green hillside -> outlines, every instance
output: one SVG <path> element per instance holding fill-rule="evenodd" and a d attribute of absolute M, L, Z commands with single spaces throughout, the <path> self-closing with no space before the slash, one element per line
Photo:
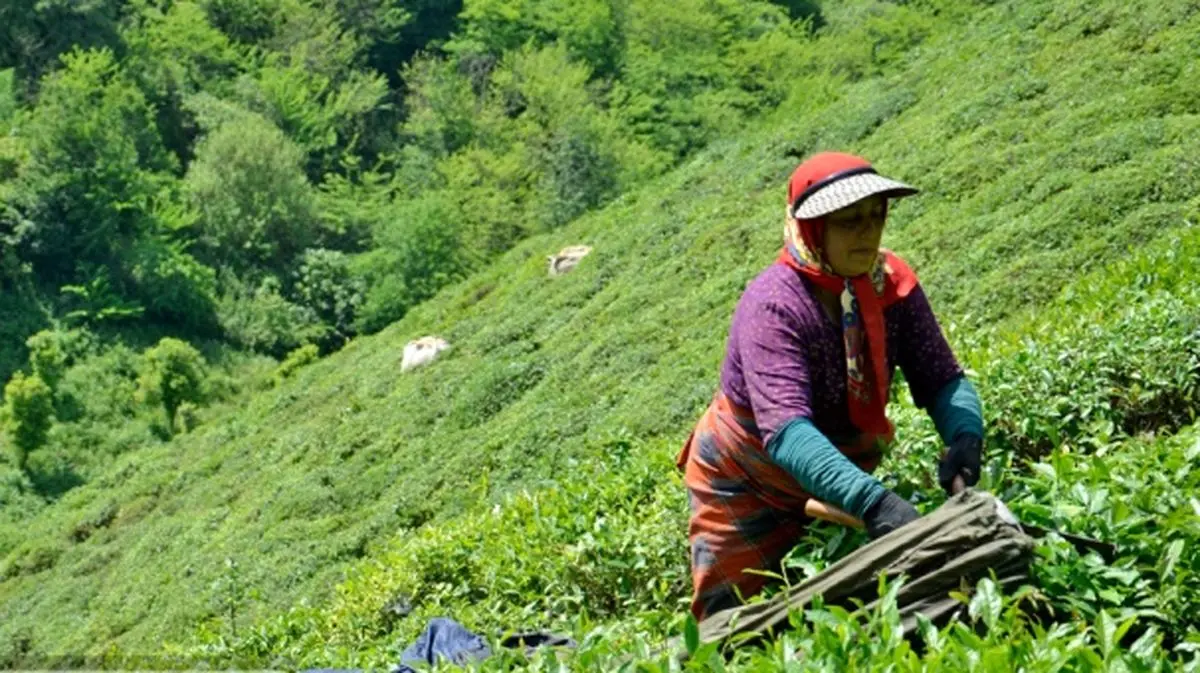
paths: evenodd
<path fill-rule="evenodd" d="M 983 590 L 973 611 L 991 627 L 986 637 L 952 627 L 921 657 L 896 643 L 891 614 L 813 619 L 788 640 L 734 657 L 729 670 L 1197 670 L 1200 666 L 1200 435 L 1194 426 L 1200 396 L 1200 167 L 1200 3 L 1162 0 L 1144 3 L 1016 0 L 984 3 L 916 3 L 902 15 L 885 3 L 854 3 L 824 11 L 829 27 L 812 44 L 813 68 L 789 80 L 776 110 L 712 141 L 673 170 L 631 186 L 621 196 L 549 233 L 533 233 L 374 335 L 358 337 L 272 388 L 250 385 L 202 411 L 193 431 L 120 453 L 90 481 L 42 508 L 8 502 L 0 528 L 0 664 L 72 663 L 386 667 L 431 616 L 449 615 L 480 631 L 537 628 L 569 632 L 583 643 L 569 669 L 612 670 L 633 657 L 648 670 L 670 670 L 653 646 L 680 632 L 689 592 L 684 495 L 671 460 L 714 391 L 730 313 L 744 285 L 778 252 L 785 179 L 800 157 L 821 149 L 853 150 L 925 192 L 894 208 L 884 242 L 912 263 L 984 399 L 990 464 L 982 484 L 1028 520 L 1118 542 L 1123 555 L 1112 565 L 1079 556 L 1058 539 L 1043 543 L 1038 595 L 1063 615 L 1066 626 L 1040 631 Z M 932 474 L 937 435 L 904 393 L 893 406 L 900 442 L 880 470 L 889 485 L 927 509 L 941 502 Z M 818 525 L 813 552 L 795 556 L 796 566 L 816 572 L 862 539 Z M 400 374 L 401 351 L 408 340 L 431 333 L 453 346 L 429 367 Z M 595 249 L 566 277 L 548 278 L 545 256 L 577 242 Z M 391 616 L 386 607 L 403 598 L 413 614 Z M 487 670 L 514 670 L 526 664 L 499 658 Z"/>

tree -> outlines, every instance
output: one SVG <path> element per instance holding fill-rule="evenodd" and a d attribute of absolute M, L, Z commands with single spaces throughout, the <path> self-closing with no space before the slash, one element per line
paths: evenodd
<path fill-rule="evenodd" d="M 53 393 L 48 385 L 37 375 L 27 376 L 18 371 L 5 387 L 5 412 L 16 452 L 15 462 L 24 471 L 28 454 L 44 444 L 54 419 Z"/>
<path fill-rule="evenodd" d="M 174 432 L 177 411 L 184 402 L 198 403 L 203 399 L 205 374 L 205 363 L 201 354 L 189 344 L 178 339 L 168 337 L 163 339 L 155 346 L 144 353 L 142 371 L 138 379 L 138 400 L 150 404 L 161 404 L 166 414 L 168 431 Z"/>
<path fill-rule="evenodd" d="M 152 213 L 175 164 L 158 137 L 153 110 L 137 87 L 123 77 L 111 51 L 74 51 L 64 57 L 64 69 L 46 78 L 37 105 L 25 119 L 21 129 L 29 154 L 11 194 L 18 224 L 14 243 L 42 281 L 57 285 L 92 281 L 77 274 L 82 265 L 122 269 L 124 251 L 135 239 L 157 227 Z M 116 274 L 114 290 L 121 296 L 127 292 L 120 274 Z"/>
<path fill-rule="evenodd" d="M 621 168 L 616 154 L 627 142 L 626 134 L 611 122 L 611 115 L 601 109 L 588 87 L 592 72 L 584 65 L 572 61 L 566 47 L 557 43 L 540 49 L 524 48 L 507 55 L 493 76 L 492 93 L 506 108 L 520 111 L 514 120 L 520 142 L 531 150 L 537 177 L 532 206 L 536 219 L 545 227 L 556 227 L 601 204 L 618 190 Z"/>
<path fill-rule="evenodd" d="M 166 8 L 144 4 L 123 33 L 128 50 L 122 65 L 155 107 L 158 127 L 166 145 L 184 166 L 191 161 L 193 146 L 198 131 L 194 117 L 184 106 L 185 97 L 204 90 L 215 95 L 226 95 L 235 76 L 249 66 L 237 52 L 228 37 L 210 23 L 206 14 L 196 3 L 185 0 L 172 3 Z"/>
<path fill-rule="evenodd" d="M 583 63 L 603 78 L 616 75 L 622 58 L 623 38 L 620 19 L 621 7 L 627 3 L 610 0 L 466 0 L 460 16 L 461 28 L 447 46 L 448 51 L 461 55 L 477 52 L 487 53 L 497 57 L 504 53 L 515 51 L 528 44 L 538 48 L 557 42 L 565 46 L 573 60 Z M 659 11 L 670 11 L 666 6 Z"/>
<path fill-rule="evenodd" d="M 376 151 L 389 139 L 381 139 L 372 124 L 374 117 L 384 106 L 383 102 L 387 94 L 387 81 L 383 76 L 351 71 L 338 79 L 310 70 L 308 64 L 297 63 L 289 65 L 268 64 L 259 69 L 255 78 L 244 77 L 239 80 L 237 88 L 238 95 L 248 108 L 263 115 L 279 127 L 289 139 L 295 141 L 306 154 L 305 171 L 311 179 L 318 180 L 328 172 L 340 168 L 338 160 L 358 149 L 357 145 L 364 141 Z"/>
<path fill-rule="evenodd" d="M 376 248 L 355 259 L 355 271 L 365 279 L 368 290 L 365 302 L 356 321 L 359 331 L 373 332 L 400 318 L 414 305 L 432 296 L 441 288 L 463 276 L 469 267 L 470 242 L 463 244 L 456 226 L 465 218 L 451 196 L 440 190 L 413 201 L 397 204 L 394 218 L 376 232 Z"/>
<path fill-rule="evenodd" d="M 405 67 L 404 76 L 410 91 L 405 103 L 407 110 L 404 132 L 422 148 L 436 156 L 448 155 L 469 144 L 475 136 L 478 123 L 479 104 L 469 78 L 461 73 L 453 61 L 427 56 L 418 58 Z"/>
<path fill-rule="evenodd" d="M 281 358 L 294 349 L 305 344 L 322 342 L 329 337 L 330 328 L 324 324 L 312 309 L 289 301 L 281 292 L 281 284 L 275 276 L 267 276 L 256 284 L 246 283 L 227 273 L 221 279 L 222 293 L 218 301 L 218 315 L 225 339 L 242 348 Z"/>
<path fill-rule="evenodd" d="M 86 331 L 78 330 L 45 329 L 35 333 L 26 340 L 26 346 L 29 351 L 29 363 L 33 374 L 46 383 L 53 391 L 65 372 L 77 359 L 91 348 L 92 342 L 91 336 Z"/>
<path fill-rule="evenodd" d="M 293 294 L 300 303 L 313 311 L 342 338 L 354 335 L 353 320 L 362 303 L 365 289 L 361 279 L 353 276 L 350 269 L 348 256 L 338 251 L 321 249 L 312 249 L 305 252 L 297 276 Z"/>
<path fill-rule="evenodd" d="M 754 96 L 738 87 L 733 55 L 739 46 L 777 30 L 790 31 L 791 24 L 783 7 L 762 1 L 726 0 L 678 0 L 667 7 L 648 0 L 635 0 L 628 5 L 625 26 L 626 50 L 620 81 L 614 86 L 613 103 L 629 127 L 640 137 L 647 139 L 657 148 L 682 158 L 739 122 L 746 108 L 754 106 Z"/>
<path fill-rule="evenodd" d="M 210 22 L 233 41 L 247 45 L 262 42 L 274 34 L 283 4 L 283 0 L 200 0 Z"/>
<path fill-rule="evenodd" d="M 297 256 L 317 240 L 318 220 L 313 191 L 303 172 L 304 153 L 276 127 L 257 114 L 243 111 L 240 115 L 220 125 L 200 142 L 196 156 L 185 178 L 185 192 L 198 215 L 195 225 L 198 240 L 195 250 L 202 260 L 212 267 L 229 266 L 240 275 L 260 275 L 264 272 L 286 273 Z"/>
<path fill-rule="evenodd" d="M 129 274 L 135 286 L 136 296 L 145 310 L 147 317 L 180 326 L 197 335 L 215 335 L 218 323 L 215 309 L 216 293 L 216 274 L 213 269 L 202 264 L 186 250 L 186 246 L 163 235 L 143 237 L 134 244 L 128 255 Z"/>
<path fill-rule="evenodd" d="M 0 68 L 15 67 L 25 86 L 26 93 L 31 95 L 35 83 L 56 66 L 57 57 L 72 48 L 117 48 L 120 44 L 117 28 L 127 2 L 123 0 L 37 0 L 0 2 Z"/>

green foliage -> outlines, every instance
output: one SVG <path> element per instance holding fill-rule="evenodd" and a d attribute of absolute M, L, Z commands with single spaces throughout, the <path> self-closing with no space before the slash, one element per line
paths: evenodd
<path fill-rule="evenodd" d="M 77 325 L 100 325 L 110 322 L 126 321 L 142 316 L 144 309 L 139 304 L 124 299 L 114 290 L 107 270 L 92 268 L 87 275 L 91 277 L 86 284 L 76 285 L 64 285 L 59 288 L 66 311 L 63 317 L 66 322 Z"/>
<path fill-rule="evenodd" d="M 1094 620 L 1102 609 L 1112 612 L 1120 621 L 1134 616 L 1166 633 L 1193 634 L 1200 624 L 1193 610 L 1200 595 L 1196 574 L 1200 562 L 1191 529 L 1200 515 L 1195 506 L 1194 487 L 1198 478 L 1192 466 L 1200 454 L 1200 444 L 1194 430 L 1163 441 L 1142 439 L 1126 442 L 1104 460 L 1075 453 L 1061 452 L 1034 466 L 1035 470 L 1016 479 L 1028 495 L 1016 510 L 1021 519 L 1097 537 L 1118 545 L 1122 556 L 1110 565 L 1093 555 L 1082 556 L 1060 539 L 1038 549 L 1045 562 L 1038 568 L 1039 580 L 1047 597 L 1058 609 L 1074 617 Z"/>
<path fill-rule="evenodd" d="M 29 350 L 30 363 L 33 374 L 39 378 L 52 390 L 57 384 L 67 364 L 68 355 L 62 347 L 61 332 L 43 330 L 26 340 L 26 346 Z"/>
<path fill-rule="evenodd" d="M 418 200 L 438 200 L 455 205 L 453 213 L 461 213 L 456 219 L 456 235 L 469 263 L 473 267 L 500 254 L 541 226 L 528 208 L 532 180 L 536 177 L 534 159 L 528 153 L 528 147 L 520 146 L 506 152 L 477 147 L 458 153 L 443 162 L 440 168 L 445 175 L 446 188 L 419 196 Z"/>
<path fill-rule="evenodd" d="M 417 59 L 405 69 L 404 77 L 411 91 L 406 100 L 407 115 L 404 125 L 405 133 L 421 147 L 437 156 L 444 156 L 467 146 L 475 136 L 479 108 L 470 79 L 459 72 L 452 61 L 430 57 Z"/>
<path fill-rule="evenodd" d="M 656 3 L 632 2 L 628 5 L 625 28 L 626 52 L 622 77 L 613 90 L 614 103 L 622 122 L 657 149 L 673 157 L 685 156 L 741 121 L 740 109 L 753 106 L 753 97 L 735 86 L 735 57 L 745 42 L 759 39 L 775 30 L 794 37 L 802 37 L 779 7 L 765 2 L 707 2 L 703 0 L 674 3 L 670 12 L 660 12 Z"/>
<path fill-rule="evenodd" d="M 988 420 L 996 438 L 1020 455 L 1037 456 L 1057 448 L 1076 444 L 1067 437 L 1084 437 L 1080 450 L 1103 450 L 1113 439 L 1149 432 L 1169 432 L 1195 421 L 1200 401 L 1200 312 L 1196 311 L 1197 296 L 1154 294 L 1140 296 L 1137 308 L 1117 312 L 1109 307 L 1111 331 L 1095 329 L 1095 316 L 1058 321 L 1053 337 L 1027 341 L 1000 366 L 994 367 L 986 383 L 997 402 L 989 411 Z M 1111 339 L 1113 332 L 1123 336 L 1119 341 Z"/>
<path fill-rule="evenodd" d="M 43 572 L 52 568 L 65 550 L 65 543 L 59 540 L 43 540 L 26 543 L 9 553 L 0 565 L 0 578 L 7 579 L 24 575 L 31 575 Z"/>
<path fill-rule="evenodd" d="M 618 441 L 610 445 L 621 456 L 610 462 L 574 465 L 575 475 L 542 492 L 516 494 L 446 526 L 426 526 L 396 539 L 376 562 L 361 565 L 340 585 L 328 611 L 320 612 L 298 608 L 266 624 L 255 638 L 230 639 L 212 631 L 195 652 L 247 665 L 281 656 L 299 665 L 312 660 L 308 650 L 324 637 L 326 646 L 346 646 L 372 634 L 388 633 L 391 640 L 410 641 L 431 617 L 453 610 L 456 619 L 485 628 L 505 628 L 536 615 L 552 615 L 557 625 L 576 624 L 587 618 L 612 618 L 668 608 L 688 583 L 685 540 L 674 532 L 686 525 L 685 511 L 678 509 L 677 483 L 661 478 L 670 468 L 662 447 L 634 447 Z M 328 640 L 329 628 L 341 623 L 353 626 Z M 410 607 L 411 614 L 397 614 L 400 604 Z M 604 513 L 598 516 L 580 516 L 581 511 Z"/>
<path fill-rule="evenodd" d="M 139 363 L 138 354 L 132 349 L 122 346 L 102 346 L 90 345 L 86 350 L 76 355 L 72 364 L 64 373 L 56 391 L 60 405 L 59 420 L 65 422 L 87 419 L 114 425 L 128 423 L 136 412 L 135 401 Z"/>
<path fill-rule="evenodd" d="M 17 108 L 14 73 L 13 69 L 0 69 L 0 132 L 7 134 L 9 130 L 9 126 Z M 1 171 L 0 176 L 5 175 Z"/>
<path fill-rule="evenodd" d="M 284 3 L 279 0 L 204 0 L 200 3 L 212 24 L 233 41 L 245 44 L 256 43 L 269 37 L 274 33 Z"/>
<path fill-rule="evenodd" d="M 445 193 L 435 193 L 413 201 L 397 204 L 393 212 L 393 219 L 383 222 L 374 234 L 376 248 L 355 260 L 356 272 L 364 279 L 367 289 L 365 301 L 358 315 L 357 324 L 361 331 L 373 332 L 402 317 L 409 309 L 432 296 L 444 286 L 464 276 L 470 260 L 478 251 L 470 249 L 471 242 L 461 239 L 455 225 L 469 219 Z"/>
<path fill-rule="evenodd" d="M 87 52 L 77 50 L 64 57 L 64 69 L 46 78 L 36 106 L 22 125 L 22 133 L 27 139 L 29 157 L 15 188 L 14 200 L 19 218 L 15 243 L 43 281 L 86 283 L 92 278 L 80 276 L 77 270 L 90 264 L 121 269 L 123 249 L 155 226 L 151 213 L 165 178 L 160 172 L 173 169 L 173 162 L 161 143 L 154 124 L 153 111 L 139 90 L 124 78 L 111 51 Z M 127 296 L 120 281 L 112 288 L 118 295 Z"/>
<path fill-rule="evenodd" d="M 345 252 L 358 252 L 370 246 L 371 231 L 389 216 L 393 194 L 388 182 L 390 177 L 377 171 L 360 171 L 355 168 L 351 170 L 352 177 L 329 175 L 319 188 L 317 199 L 324 245 L 330 249 Z M 420 185 L 409 185 L 419 190 Z"/>
<path fill-rule="evenodd" d="M 44 444 L 53 421 L 54 415 L 53 393 L 50 387 L 37 375 L 27 376 L 18 371 L 8 382 L 4 388 L 5 414 L 12 445 L 15 450 L 14 461 L 19 468 L 24 469 L 28 454 Z"/>
<path fill-rule="evenodd" d="M 463 28 L 445 48 L 452 53 L 496 56 L 517 50 L 529 43 L 540 46 L 558 42 L 565 46 L 573 59 L 606 76 L 615 74 L 622 58 L 622 31 L 619 23 L 620 11 L 618 4 L 602 0 L 579 2 L 523 0 L 466 0 L 459 16 Z"/>
<path fill-rule="evenodd" d="M 563 129 L 551 137 L 545 150 L 545 171 L 540 191 L 542 219 L 549 227 L 558 227 L 608 200 L 617 192 L 617 163 L 611 155 L 606 156 L 597 138 L 586 130 Z"/>
<path fill-rule="evenodd" d="M 314 344 L 306 344 L 289 353 L 276 370 L 274 376 L 275 385 L 279 385 L 294 374 L 301 368 L 318 360 L 320 356 L 319 348 Z"/>
<path fill-rule="evenodd" d="M 259 112 L 274 123 L 306 153 L 308 176 L 317 180 L 336 166 L 336 161 L 344 154 L 356 150 L 361 137 L 367 133 L 371 116 L 379 110 L 387 93 L 387 80 L 379 75 L 370 75 L 352 71 L 341 83 L 312 70 L 309 64 L 302 62 L 283 67 L 270 64 L 260 69 L 256 80 L 243 79 L 239 82 L 238 93 L 250 109 Z"/>
<path fill-rule="evenodd" d="M 197 403 L 203 399 L 206 374 L 204 357 L 187 342 L 172 338 L 165 338 L 143 354 L 143 363 L 138 381 L 138 400 L 153 405 L 161 404 L 166 413 L 167 427 L 174 431 L 176 424 L 176 412 L 184 402 Z"/>
<path fill-rule="evenodd" d="M 21 172 L 22 167 L 29 157 L 23 141 L 10 135 L 0 135 L 0 199 L 0 203 L 11 204 L 12 198 L 11 193 L 15 191 L 15 179 Z M 4 223 L 4 219 L 8 219 L 7 227 L 11 228 L 15 219 L 12 214 L 8 214 L 6 218 L 0 218 L 0 223 Z M 0 121 L 0 126 L 7 123 Z"/>
<path fill-rule="evenodd" d="M 218 300 L 217 316 L 226 338 L 238 347 L 280 358 L 301 345 L 319 342 L 327 336 L 328 328 L 311 309 L 295 304 L 284 297 L 278 280 L 271 275 L 255 286 L 242 283 L 231 277 L 222 282 L 226 288 Z"/>
<path fill-rule="evenodd" d="M 197 237 L 196 253 L 211 267 L 226 266 L 240 273 L 283 272 L 302 252 L 318 239 L 318 225 L 312 189 L 302 172 L 303 152 L 277 128 L 257 114 L 244 114 L 214 129 L 198 145 L 196 156 L 185 179 L 185 191 L 198 215 L 195 226 Z"/>
<path fill-rule="evenodd" d="M 52 389 L 56 389 L 65 371 L 89 349 L 91 339 L 89 334 L 82 330 L 66 330 L 54 329 L 40 331 L 27 339 L 26 343 L 29 353 L 29 362 L 32 373 L 38 377 Z"/>
<path fill-rule="evenodd" d="M 12 206 L 0 214 L 0 228 L 22 262 L 32 262 L 40 294 L 76 321 L 125 329 L 182 329 L 195 338 L 213 336 L 215 295 L 213 274 L 227 265 L 245 283 L 255 287 L 267 273 L 288 281 L 287 298 L 302 302 L 291 289 L 302 251 L 315 246 L 354 254 L 384 239 L 364 276 L 389 278 L 389 287 L 376 291 L 365 325 L 383 326 L 446 284 L 533 233 L 563 225 L 658 173 L 736 122 L 781 100 L 763 93 L 778 78 L 761 74 L 779 63 L 792 32 L 781 10 L 767 3 L 701 3 L 668 12 L 660 30 L 649 3 L 482 0 L 462 6 L 458 33 L 449 35 L 459 3 L 271 0 L 191 0 L 164 4 L 140 1 L 118 5 L 94 1 L 72 11 L 121 26 L 112 49 L 71 54 L 20 118 L 21 137 L 0 138 L 0 180 L 0 195 Z M 419 269 L 402 249 L 422 248 L 429 239 L 397 247 L 395 228 L 382 220 L 427 199 L 465 213 L 455 231 L 464 255 L 434 255 L 445 266 Z M 659 80 L 671 79 L 659 52 L 692 59 L 709 70 L 678 76 L 693 83 L 668 87 L 680 100 L 642 127 L 630 121 L 659 94 Z M 67 7 L 50 1 L 12 14 L 15 36 Z M 746 68 L 765 40 L 771 56 Z M 181 190 L 173 177 L 182 164 L 188 170 Z M 336 330 L 347 320 L 324 316 Z"/>
<path fill-rule="evenodd" d="M 211 25 L 206 15 L 196 2 L 172 2 L 166 9 L 145 3 L 140 7 L 136 17 L 123 31 L 128 51 L 124 66 L 156 107 L 158 127 L 166 145 L 186 165 L 192 158 L 196 132 L 194 118 L 184 107 L 184 99 L 201 90 L 216 94 L 229 90 L 227 81 L 243 68 L 244 64 L 227 35 Z"/>
<path fill-rule="evenodd" d="M 547 228 L 560 226 L 614 196 L 623 177 L 618 154 L 625 140 L 597 104 L 587 87 L 591 74 L 587 67 L 571 61 L 563 45 L 553 45 L 539 50 L 526 49 L 515 51 L 500 63 L 493 77 L 493 92 L 508 110 L 521 110 L 512 123 L 521 143 L 527 148 L 536 170 L 527 179 L 533 180 L 540 174 L 539 184 L 535 184 L 530 206 L 533 215 Z M 452 175 L 450 185 L 461 183 Z"/>
<path fill-rule="evenodd" d="M 192 432 L 201 423 L 200 414 L 200 406 L 192 402 L 183 402 L 177 411 L 176 418 L 176 426 L 180 432 Z"/>
<path fill-rule="evenodd" d="M 148 5 L 139 8 L 136 24 L 126 30 L 126 41 L 129 51 L 128 64 L 159 101 L 202 90 L 212 90 L 238 71 L 240 60 L 227 35 L 213 26 L 199 4 L 194 1 L 173 2 L 165 8 Z"/>
<path fill-rule="evenodd" d="M 7 522 L 20 522 L 33 516 L 46 504 L 36 492 L 33 484 L 25 471 L 6 461 L 0 461 L 0 520 Z M 0 549 L 9 549 L 14 547 L 18 542 L 5 530 L 6 535 L 0 536 Z M 10 451 L 0 451 L 0 455 L 8 456 Z"/>
<path fill-rule="evenodd" d="M 5 317 L 0 323 L 0 380 L 8 380 L 12 373 L 25 366 L 28 355 L 24 340 L 29 336 L 49 326 L 47 313 L 33 285 L 33 274 L 29 268 L 16 262 L 15 255 L 0 242 L 0 285 L 0 313 Z M 11 266 L 3 262 L 11 262 Z"/>
<path fill-rule="evenodd" d="M 323 249 L 311 249 L 304 252 L 294 286 L 294 293 L 299 304 L 312 311 L 342 339 L 354 335 L 352 326 L 357 312 L 363 301 L 365 287 L 359 279 L 352 276 L 349 259 L 343 252 Z"/>
<path fill-rule="evenodd" d="M 565 36 L 537 10 L 506 18 L 500 1 L 485 19 L 532 42 L 520 52 L 489 53 L 472 45 L 442 55 L 436 86 L 411 97 L 408 149 L 338 158 L 318 200 L 316 246 L 348 252 L 371 297 L 356 321 L 384 332 L 356 339 L 293 384 L 256 392 L 255 380 L 227 386 L 232 400 L 204 410 L 204 425 L 167 443 L 156 442 L 132 398 L 127 349 L 71 366 L 57 386 L 85 408 L 77 421 L 59 422 L 33 462 L 75 487 L 0 523 L 0 549 L 21 550 L 0 588 L 0 653 L 16 662 L 63 652 L 157 652 L 165 639 L 181 668 L 201 665 L 389 667 L 429 615 L 452 614 L 481 632 L 530 627 L 571 632 L 582 645 L 566 662 L 499 654 L 484 670 L 698 670 L 1195 670 L 1196 462 L 1195 387 L 1195 201 L 1197 13 L 1188 3 L 972 2 L 949 0 L 891 3 L 857 0 L 823 6 L 822 23 L 781 20 L 780 10 L 747 3 L 612 4 L 620 54 L 616 76 L 577 55 L 587 40 Z M 781 185 L 799 156 L 828 147 L 860 152 L 925 191 L 893 212 L 886 242 L 912 261 L 983 396 L 990 429 L 984 483 L 1026 520 L 1121 543 L 1111 564 L 1047 539 L 1034 592 L 1004 597 L 985 584 L 962 592 L 973 623 L 941 630 L 922 624 L 920 655 L 899 638 L 892 604 L 859 613 L 816 604 L 796 615 L 789 635 L 728 654 L 698 647 L 695 661 L 673 668 L 658 645 L 682 631 L 687 594 L 683 493 L 669 461 L 712 394 L 730 309 L 743 287 L 777 253 Z M 347 64 L 372 49 L 356 36 L 337 37 L 353 5 L 208 0 L 204 11 L 244 51 L 239 84 L 188 99 L 202 129 L 239 121 L 262 64 L 286 73 L 311 56 L 311 82 L 348 82 Z M 324 334 L 314 313 L 296 305 L 296 257 L 271 274 L 288 282 L 220 278 L 225 322 L 285 353 Z M 940 444 L 928 420 L 902 395 L 893 406 L 900 437 L 879 476 L 926 511 L 941 500 L 930 471 Z M 815 525 L 790 563 L 815 573 L 862 541 L 836 528 Z M 396 375 L 404 342 L 423 334 L 443 334 L 455 348 L 437 367 Z M 549 283 L 544 256 L 580 240 L 596 247 L 587 264 Z M 567 175 L 614 175 L 599 197 L 554 212 L 555 195 L 572 194 Z M 175 242 L 187 244 L 191 224 L 165 204 L 148 210 Z M 118 501 L 119 516 L 77 543 L 70 532 Z M 1015 603 L 1052 608 L 1064 625 L 1025 621 Z M 298 120 L 319 119 L 308 91 L 297 94 Z M 227 558 L 238 558 L 237 587 L 260 590 L 255 601 L 228 583 Z M 267 381 L 275 365 L 262 360 L 254 376 Z M 603 17 L 604 6 L 583 2 L 577 10 Z M 8 218 L 0 235 L 11 238 L 20 218 Z M 442 102 L 421 111 L 423 94 Z"/>
<path fill-rule="evenodd" d="M 468 386 L 461 389 L 448 418 L 452 422 L 466 428 L 478 426 L 502 411 L 506 407 L 520 399 L 525 392 L 535 387 L 545 375 L 545 368 L 535 361 L 517 360 L 504 363 L 481 372 Z"/>
<path fill-rule="evenodd" d="M 118 48 L 121 42 L 116 30 L 126 4 L 117 0 L 89 0 L 85 2 L 75 2 L 68 0 L 45 0 L 37 2 L 5 3 L 0 9 L 0 67 L 14 67 L 27 88 L 31 90 L 42 76 L 56 67 L 58 57 L 74 48 Z"/>
<path fill-rule="evenodd" d="M 137 242 L 129 254 L 131 276 L 137 288 L 137 294 L 148 315 L 162 323 L 177 325 L 196 335 L 212 334 L 217 322 L 215 313 L 216 273 L 187 252 L 184 245 L 161 237 L 145 237 Z"/>

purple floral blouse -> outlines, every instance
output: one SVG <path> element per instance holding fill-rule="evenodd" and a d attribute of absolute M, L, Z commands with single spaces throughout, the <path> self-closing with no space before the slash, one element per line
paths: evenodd
<path fill-rule="evenodd" d="M 734 312 L 721 375 L 722 391 L 736 404 L 752 410 L 764 444 L 791 419 L 804 416 L 836 444 L 849 443 L 858 433 L 850 421 L 847 399 L 846 363 L 840 327 L 821 307 L 813 285 L 794 270 L 778 263 L 767 268 L 749 284 Z M 931 404 L 940 389 L 963 372 L 943 335 L 922 288 L 918 285 L 905 299 L 885 309 L 888 370 L 890 378 L 899 365 L 917 405 L 924 408 Z"/>

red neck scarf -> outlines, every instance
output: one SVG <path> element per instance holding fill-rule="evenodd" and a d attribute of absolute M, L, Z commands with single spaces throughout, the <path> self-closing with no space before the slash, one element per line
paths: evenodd
<path fill-rule="evenodd" d="M 833 273 L 823 255 L 824 223 L 822 219 L 796 220 L 789 215 L 785 228 L 785 244 L 777 260 L 796 271 L 819 287 L 831 292 L 840 298 L 843 337 L 847 367 L 847 391 L 850 419 L 859 430 L 889 442 L 893 439 L 893 426 L 885 414 L 890 379 L 886 365 L 886 334 L 883 309 L 905 298 L 917 284 L 917 276 L 902 260 L 890 251 L 882 249 L 870 272 L 856 277 L 846 278 Z M 824 161 L 803 163 L 793 175 L 789 190 L 788 206 L 809 186 L 836 172 L 868 164 L 864 160 L 848 155 L 822 155 Z"/>

